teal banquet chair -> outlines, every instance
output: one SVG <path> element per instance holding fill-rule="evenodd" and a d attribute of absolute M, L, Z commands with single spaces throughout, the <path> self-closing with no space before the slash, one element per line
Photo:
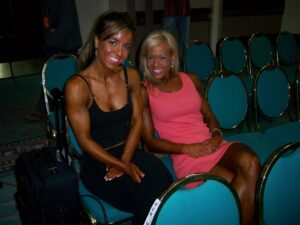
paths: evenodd
<path fill-rule="evenodd" d="M 243 43 L 239 38 L 233 37 L 226 37 L 220 42 L 219 49 L 219 59 L 220 69 L 222 73 L 230 73 L 232 72 L 236 74 L 241 78 L 245 85 L 246 86 L 248 95 L 250 96 L 252 95 L 253 85 L 253 79 L 250 73 L 249 73 L 247 61 L 247 51 Z"/>
<path fill-rule="evenodd" d="M 133 217 L 133 214 L 119 210 L 114 207 L 91 193 L 85 186 L 79 178 L 79 191 L 83 208 L 83 216 L 84 224 L 98 224 L 96 225 L 103 224 L 107 225 L 110 224 L 130 224 Z M 81 157 L 83 153 L 77 141 L 73 131 L 70 125 L 66 121 L 67 127 L 67 136 L 69 145 L 69 149 L 73 159 L 73 165 L 80 174 L 80 167 L 79 162 Z"/>
<path fill-rule="evenodd" d="M 193 73 L 196 74 L 201 81 L 207 81 L 210 76 L 212 76 L 217 68 L 214 54 L 208 44 L 200 41 L 195 40 L 191 42 L 186 45 L 183 51 L 183 61 L 184 71 L 189 73 Z"/>
<path fill-rule="evenodd" d="M 300 121 L 300 68 L 298 68 L 296 75 L 296 80 L 295 91 L 295 95 L 296 97 L 295 96 L 296 102 L 295 100 L 296 116 L 298 121 Z"/>
<path fill-rule="evenodd" d="M 250 73 L 252 77 L 257 77 L 256 76 L 260 69 L 261 69 L 267 65 L 272 64 L 273 64 L 273 57 L 274 53 L 271 41 L 269 37 L 262 33 L 257 33 L 251 35 L 248 41 L 247 53 L 248 55 L 248 63 L 249 73 Z"/>
<path fill-rule="evenodd" d="M 237 225 L 241 224 L 242 219 L 239 199 L 234 189 L 223 178 L 211 175 L 207 173 L 193 174 L 177 180 L 173 182 L 170 186 L 154 203 L 151 208 L 144 225 L 164 225 L 168 224 L 177 225 L 221 225 Z M 199 181 L 204 183 L 190 189 L 186 189 L 184 185 L 195 182 L 199 182 Z"/>
<path fill-rule="evenodd" d="M 261 130 L 266 134 L 284 142 L 285 143 L 296 142 L 300 141 L 300 121 L 292 121 L 291 111 L 290 106 L 290 89 L 289 84 L 284 72 L 280 68 L 276 66 L 266 66 L 260 71 L 255 80 L 254 101 L 255 115 L 255 119 L 256 127 Z"/>
<path fill-rule="evenodd" d="M 244 84 L 236 74 L 232 73 L 227 76 L 220 74 L 209 80 L 206 91 L 206 96 L 212 111 L 224 133 L 224 139 L 228 141 L 237 141 L 245 144 L 251 147 L 256 153 L 260 159 L 261 163 L 262 163 L 278 148 L 285 144 L 284 142 L 261 132 L 256 132 L 253 127 L 253 123 L 252 116 L 248 109 L 248 95 Z"/>
<path fill-rule="evenodd" d="M 297 56 L 297 43 L 295 37 L 292 33 L 285 31 L 281 31 L 283 32 L 278 33 L 276 40 L 276 48 L 275 46 L 276 60 L 277 66 L 279 66 L 286 74 L 290 85 L 294 84 L 297 67 L 299 66 L 299 60 Z"/>
<path fill-rule="evenodd" d="M 45 62 L 42 71 L 42 83 L 47 114 L 48 124 L 48 134 L 51 139 L 60 139 L 59 134 L 62 134 L 62 123 L 61 119 L 62 119 L 61 115 L 58 115 L 56 109 L 57 105 L 55 102 L 53 91 L 56 90 L 61 93 L 63 93 L 63 89 L 66 82 L 71 75 L 75 74 L 78 70 L 78 61 L 75 55 L 69 54 L 60 53 L 52 56 Z M 60 126 L 58 131 L 58 126 Z"/>
<path fill-rule="evenodd" d="M 257 186 L 256 203 L 258 211 L 258 224 L 261 225 L 284 225 L 282 224 L 296 225 L 300 224 L 300 147 L 300 142 L 295 143 L 290 143 L 274 152 L 263 165 L 261 173 Z"/>

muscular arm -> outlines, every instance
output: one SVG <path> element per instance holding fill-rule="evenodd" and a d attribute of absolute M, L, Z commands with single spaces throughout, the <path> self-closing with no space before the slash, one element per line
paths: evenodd
<path fill-rule="evenodd" d="M 90 92 L 86 84 L 78 77 L 72 77 L 68 82 L 65 89 L 66 111 L 69 122 L 73 130 L 77 140 L 82 149 L 96 159 L 104 163 L 108 167 L 112 167 L 117 169 L 131 176 L 132 176 L 130 169 L 128 165 L 112 155 L 104 149 L 96 142 L 92 138 L 90 134 L 90 121 L 88 109 L 91 99 Z"/>
<path fill-rule="evenodd" d="M 204 91 L 201 83 L 197 77 L 196 75 L 190 75 L 191 78 L 200 96 L 201 96 L 202 102 L 201 112 L 203 115 L 204 120 L 207 124 L 207 125 L 211 133 L 213 130 L 214 129 L 220 129 L 219 126 L 219 124 L 211 109 L 207 100 L 205 97 Z M 221 134 L 220 132 L 215 132 L 213 135 L 214 140 L 212 140 L 215 147 L 218 147 L 221 142 L 222 139 Z"/>
<path fill-rule="evenodd" d="M 124 152 L 122 156 L 122 161 L 126 162 L 130 162 L 133 154 L 136 149 L 136 148 L 141 137 L 142 123 L 142 102 L 141 95 L 140 80 L 139 75 L 136 70 L 132 69 L 127 69 L 128 76 L 129 88 L 130 92 L 129 93 L 133 108 L 133 111 L 130 123 L 130 128 L 128 136 L 126 141 L 125 146 Z"/>

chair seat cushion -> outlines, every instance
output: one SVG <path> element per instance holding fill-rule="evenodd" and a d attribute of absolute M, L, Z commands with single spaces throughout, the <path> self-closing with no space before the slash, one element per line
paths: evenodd
<path fill-rule="evenodd" d="M 101 202 L 106 212 L 107 220 L 108 218 L 109 223 L 114 223 L 119 221 L 126 220 L 134 216 L 133 215 L 132 213 L 122 211 L 115 208 L 109 204 L 102 200 L 98 198 L 94 195 L 88 190 L 86 188 L 82 182 L 81 180 L 79 183 L 79 190 L 84 207 L 88 210 L 89 214 L 90 214 L 99 222 L 103 224 L 105 223 L 103 212 L 100 205 L 99 206 L 99 202 Z M 87 196 L 88 197 L 83 197 L 83 196 Z"/>
<path fill-rule="evenodd" d="M 261 163 L 263 164 L 272 153 L 280 147 L 284 145 L 285 142 L 282 141 L 260 132 L 248 132 L 246 133 L 241 133 L 227 137 L 226 138 L 227 141 L 237 141 L 245 144 L 252 148 L 253 150 L 257 155 L 260 159 Z"/>
<path fill-rule="evenodd" d="M 286 143 L 295 142 L 300 142 L 300 122 L 296 121 L 298 122 L 283 123 L 285 124 L 280 125 L 270 128 L 265 131 L 265 134 L 269 135 Z"/>

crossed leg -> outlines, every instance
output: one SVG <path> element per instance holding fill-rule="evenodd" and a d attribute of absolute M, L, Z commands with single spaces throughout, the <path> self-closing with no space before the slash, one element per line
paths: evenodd
<path fill-rule="evenodd" d="M 252 150 L 247 146 L 243 144 L 239 143 L 233 143 L 229 148 L 222 158 L 218 163 L 211 171 L 211 173 L 222 177 L 226 179 L 233 186 L 237 193 L 240 199 L 242 209 L 243 223 L 245 225 L 252 225 L 254 221 L 255 205 L 255 198 L 256 184 L 259 176 L 260 168 L 260 163 L 258 158 Z"/>

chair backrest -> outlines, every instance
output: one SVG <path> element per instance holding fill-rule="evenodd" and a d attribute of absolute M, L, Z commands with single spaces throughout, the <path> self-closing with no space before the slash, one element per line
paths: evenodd
<path fill-rule="evenodd" d="M 296 101 L 295 105 L 296 103 L 296 112 L 297 116 L 296 114 L 298 120 L 300 121 L 300 68 L 298 68 L 296 74 L 295 89 Z"/>
<path fill-rule="evenodd" d="M 260 33 L 256 34 L 252 34 L 249 39 L 248 42 L 248 48 L 247 52 L 248 56 L 248 62 L 249 72 L 251 76 L 255 77 L 258 71 L 265 66 L 272 63 L 273 57 L 273 49 L 271 41 L 269 37 L 264 34 Z"/>
<path fill-rule="evenodd" d="M 123 66 L 126 67 L 131 68 L 129 67 L 134 67 L 134 64 L 130 59 L 126 58 L 127 59 L 123 62 Z"/>
<path fill-rule="evenodd" d="M 50 104 L 51 99 L 53 99 L 51 92 L 54 88 L 57 88 L 61 91 L 63 91 L 64 86 L 69 77 L 74 74 L 78 71 L 78 63 L 77 59 L 74 55 L 68 54 L 56 54 L 47 60 L 44 65 L 42 71 L 42 83 L 44 91 L 44 94 L 47 112 L 51 114 L 52 110 Z"/>
<path fill-rule="evenodd" d="M 256 201 L 259 217 L 259 225 L 281 225 L 283 224 L 296 225 L 300 224 L 300 203 L 299 205 L 300 196 L 300 143 L 291 143 L 281 148 L 272 154 L 265 163 L 262 169 L 260 177 L 258 181 Z"/>
<path fill-rule="evenodd" d="M 247 114 L 248 106 L 248 98 L 246 89 L 243 83 L 240 78 L 233 73 L 227 76 L 216 76 L 210 79 L 207 86 L 206 93 L 207 99 L 209 103 L 213 113 L 217 119 L 221 128 L 226 129 L 230 129 L 235 128 L 243 122 Z"/>
<path fill-rule="evenodd" d="M 289 32 L 285 31 L 278 33 L 276 40 L 276 58 L 277 64 L 278 66 L 282 64 L 286 65 L 294 63 L 296 61 L 297 51 L 297 45 L 296 40 L 293 34 Z"/>
<path fill-rule="evenodd" d="M 259 72 L 255 80 L 254 100 L 255 120 L 256 123 L 259 124 L 259 118 L 275 119 L 281 117 L 288 110 L 289 102 L 289 86 L 288 81 L 284 72 L 278 67 L 270 66 L 266 66 Z"/>
<path fill-rule="evenodd" d="M 297 58 L 297 45 L 296 40 L 293 34 L 289 32 L 285 31 L 278 33 L 276 41 L 276 46 L 275 50 L 276 54 L 276 60 L 277 66 L 280 66 L 285 72 L 287 76 L 289 83 L 294 84 L 296 76 L 297 68 L 299 63 Z M 293 85 L 292 86 L 293 89 Z"/>
<path fill-rule="evenodd" d="M 214 72 L 216 70 L 216 66 L 215 57 L 213 52 L 208 44 L 197 40 L 187 44 L 184 49 L 183 54 L 184 71 L 196 74 L 200 80 L 204 81 L 208 79 Z"/>
<path fill-rule="evenodd" d="M 222 178 L 208 174 L 193 174 L 175 181 L 154 203 L 146 220 L 145 225 L 151 224 L 162 225 L 168 224 L 177 225 L 187 224 L 192 225 L 221 225 L 233 225 L 241 224 L 240 204 L 236 193 L 232 187 Z M 184 188 L 185 185 L 194 182 L 200 182 L 198 181 L 204 182 L 194 188 L 188 189 Z"/>
<path fill-rule="evenodd" d="M 232 37 L 225 37 L 221 42 L 219 48 L 219 58 L 221 71 L 226 71 L 233 72 L 237 74 L 239 74 L 243 72 L 243 71 L 247 71 L 247 54 L 246 49 L 243 43 L 240 39 Z"/>

